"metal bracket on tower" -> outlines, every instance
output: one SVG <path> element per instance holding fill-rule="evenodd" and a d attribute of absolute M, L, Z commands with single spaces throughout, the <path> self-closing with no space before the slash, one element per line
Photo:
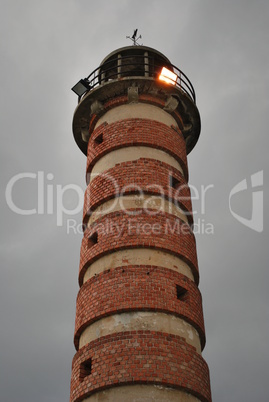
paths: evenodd
<path fill-rule="evenodd" d="M 80 122 L 81 132 L 81 136 L 83 141 L 87 143 L 89 139 L 89 121 L 87 119 L 83 118 L 81 118 Z"/>
<path fill-rule="evenodd" d="M 131 103 L 137 103 L 138 101 L 138 87 L 134 85 L 133 86 L 128 88 L 128 102 Z"/>
<path fill-rule="evenodd" d="M 193 127 L 194 126 L 190 123 L 185 123 L 183 127 L 182 133 L 184 137 L 186 143 L 186 147 L 188 147 L 191 143 L 192 142 L 191 131 Z"/>
<path fill-rule="evenodd" d="M 183 128 L 182 132 L 184 136 L 184 138 L 187 138 L 188 137 L 190 132 L 192 128 L 193 127 L 191 123 L 185 123 Z"/>
<path fill-rule="evenodd" d="M 93 102 L 91 106 L 91 113 L 94 114 L 98 115 L 104 108 L 102 103 L 99 101 L 97 100 Z"/>
<path fill-rule="evenodd" d="M 170 95 L 167 99 L 166 104 L 165 102 L 164 110 L 170 113 L 171 113 L 177 109 L 179 103 L 177 99 L 175 97 L 171 96 Z"/>

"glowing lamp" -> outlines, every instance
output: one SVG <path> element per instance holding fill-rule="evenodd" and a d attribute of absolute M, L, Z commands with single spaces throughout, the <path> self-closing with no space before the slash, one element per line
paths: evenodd
<path fill-rule="evenodd" d="M 173 85 L 176 85 L 177 77 L 177 75 L 171 71 L 164 67 L 163 66 L 161 73 L 159 77 L 159 79 Z"/>

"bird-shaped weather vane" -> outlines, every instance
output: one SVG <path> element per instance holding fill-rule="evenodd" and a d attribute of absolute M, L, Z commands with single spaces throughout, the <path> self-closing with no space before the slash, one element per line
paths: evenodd
<path fill-rule="evenodd" d="M 140 44 L 136 41 L 139 39 L 143 37 L 140 34 L 138 38 L 137 35 L 138 29 L 135 29 L 133 34 L 132 37 L 128 36 L 125 37 L 128 38 L 133 41 L 133 45 L 135 46 L 139 46 Z"/>

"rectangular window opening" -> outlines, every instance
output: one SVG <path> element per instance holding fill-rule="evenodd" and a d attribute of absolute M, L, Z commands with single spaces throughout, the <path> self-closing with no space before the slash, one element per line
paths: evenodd
<path fill-rule="evenodd" d="M 96 232 L 92 234 L 88 239 L 88 248 L 89 248 L 95 245 L 96 243 L 97 245 L 98 239 L 98 233 Z"/>
<path fill-rule="evenodd" d="M 103 141 L 103 133 L 99 134 L 94 140 L 95 144 L 98 145 L 102 143 Z"/>
<path fill-rule="evenodd" d="M 176 289 L 177 297 L 178 300 L 185 301 L 186 299 L 187 289 L 186 289 L 179 285 L 176 285 Z"/>
<path fill-rule="evenodd" d="M 82 382 L 85 378 L 86 377 L 90 375 L 92 370 L 92 359 L 89 359 L 80 364 L 80 368 L 79 377 L 80 382 Z"/>
<path fill-rule="evenodd" d="M 170 176 L 170 186 L 174 188 L 175 189 L 177 189 L 179 187 L 180 183 L 180 181 L 176 178 L 174 176 Z"/>

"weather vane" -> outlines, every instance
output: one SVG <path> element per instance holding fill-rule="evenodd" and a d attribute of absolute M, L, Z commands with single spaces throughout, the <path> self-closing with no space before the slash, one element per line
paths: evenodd
<path fill-rule="evenodd" d="M 133 33 L 132 37 L 128 36 L 125 37 L 128 38 L 133 41 L 133 45 L 135 46 L 139 46 L 140 44 L 136 41 L 141 38 L 143 37 L 140 34 L 138 38 L 137 36 L 137 33 L 138 29 L 135 29 L 134 31 L 134 35 Z"/>

